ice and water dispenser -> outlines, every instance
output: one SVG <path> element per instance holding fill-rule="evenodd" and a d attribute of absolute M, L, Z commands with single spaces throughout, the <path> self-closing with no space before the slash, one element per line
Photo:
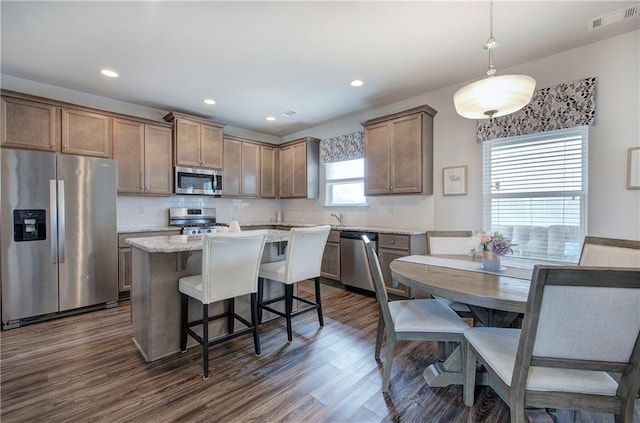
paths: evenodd
<path fill-rule="evenodd" d="M 46 210 L 30 209 L 26 210 L 13 210 L 14 232 L 14 241 L 29 241 L 46 240 Z"/>

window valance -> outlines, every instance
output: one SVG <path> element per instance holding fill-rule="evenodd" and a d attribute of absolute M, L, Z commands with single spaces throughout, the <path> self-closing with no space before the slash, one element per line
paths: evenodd
<path fill-rule="evenodd" d="M 335 137 L 321 140 L 320 145 L 320 160 L 322 164 L 350 160 L 360 159 L 364 157 L 364 134 L 362 130 L 355 132 Z"/>
<path fill-rule="evenodd" d="M 495 139 L 537 133 L 578 126 L 591 125 L 595 124 L 596 106 L 595 96 L 596 86 L 596 77 L 592 77 L 537 90 L 536 90 L 530 103 L 522 109 L 509 115 L 487 120 L 479 121 L 477 129 L 477 141 L 482 142 Z"/>

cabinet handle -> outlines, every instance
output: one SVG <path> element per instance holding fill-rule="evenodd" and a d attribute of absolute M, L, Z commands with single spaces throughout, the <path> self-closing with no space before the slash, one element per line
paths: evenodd
<path fill-rule="evenodd" d="M 391 244 L 395 244 L 395 240 L 391 240 L 390 243 Z"/>

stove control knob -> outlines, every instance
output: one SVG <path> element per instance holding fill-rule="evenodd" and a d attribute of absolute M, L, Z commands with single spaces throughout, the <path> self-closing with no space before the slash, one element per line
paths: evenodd
<path fill-rule="evenodd" d="M 191 234 L 195 234 L 198 232 L 195 230 L 191 230 L 190 232 Z"/>

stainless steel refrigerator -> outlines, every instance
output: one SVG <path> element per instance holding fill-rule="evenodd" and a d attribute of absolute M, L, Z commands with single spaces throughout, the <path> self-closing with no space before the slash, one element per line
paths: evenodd
<path fill-rule="evenodd" d="M 52 316 L 56 313 L 99 304 L 115 304 L 118 298 L 117 266 L 116 199 L 116 164 L 115 160 L 52 153 L 1 148 L 1 202 L 0 206 L 1 222 L 2 320 L 4 329 L 15 327 L 34 319 Z"/>

